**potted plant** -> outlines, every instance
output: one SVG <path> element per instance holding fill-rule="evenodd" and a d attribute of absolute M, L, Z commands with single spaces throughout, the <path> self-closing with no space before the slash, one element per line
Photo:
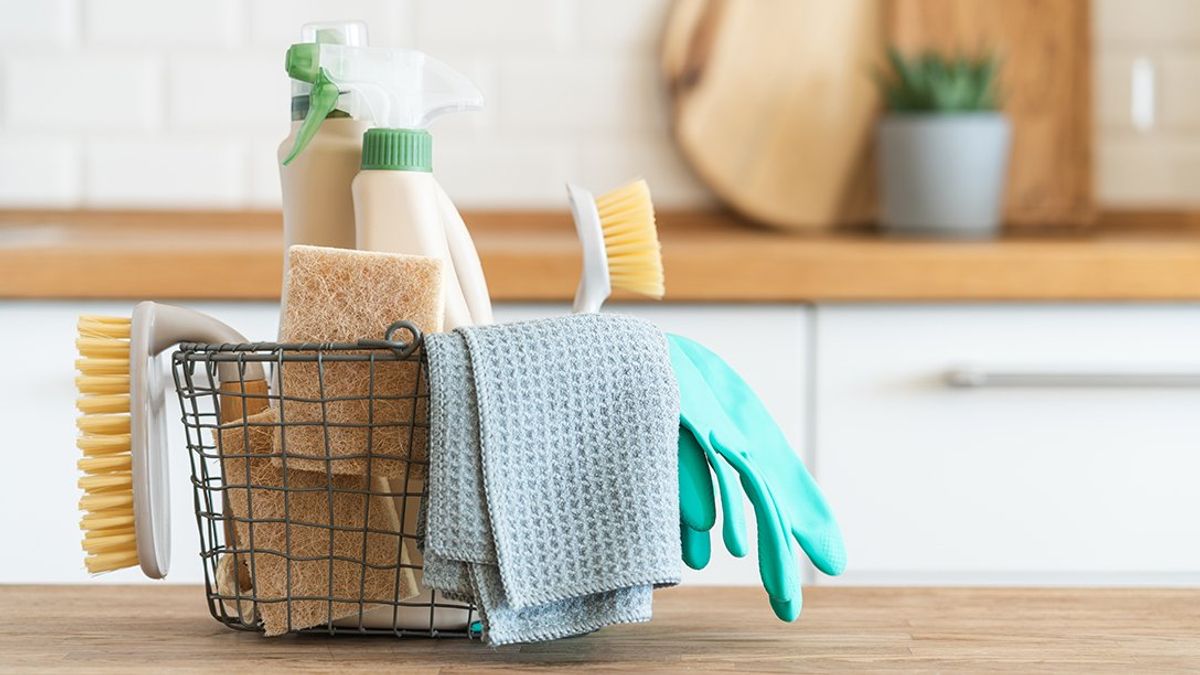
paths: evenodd
<path fill-rule="evenodd" d="M 887 110 L 878 128 L 878 152 L 881 186 L 881 223 L 888 232 L 907 235 L 977 238 L 993 236 L 999 228 L 1010 146 L 1010 124 L 999 108 L 995 82 L 998 68 L 994 55 L 950 58 L 931 52 L 908 58 L 892 48 L 888 51 L 888 68 L 879 79 Z"/>

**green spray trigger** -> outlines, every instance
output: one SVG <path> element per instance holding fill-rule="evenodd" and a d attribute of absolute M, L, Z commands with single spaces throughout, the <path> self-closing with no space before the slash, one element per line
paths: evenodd
<path fill-rule="evenodd" d="M 332 112 L 338 101 L 340 94 L 339 88 L 328 76 L 324 69 L 319 69 L 316 75 L 310 95 L 309 107 L 304 120 L 297 132 L 296 141 L 288 155 L 283 161 L 283 165 L 287 165 L 304 150 L 315 135 L 328 114 Z"/>

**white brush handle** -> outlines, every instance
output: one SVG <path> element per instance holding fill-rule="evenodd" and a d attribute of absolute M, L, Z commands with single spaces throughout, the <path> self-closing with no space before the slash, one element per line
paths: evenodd
<path fill-rule="evenodd" d="M 602 305 L 611 293 L 611 285 L 607 257 L 600 218 L 594 198 L 590 192 L 570 183 L 566 184 L 573 218 L 582 249 L 582 270 L 573 305 L 573 313 L 594 313 L 599 311 Z"/>
<path fill-rule="evenodd" d="M 233 343 L 247 342 L 242 335 L 227 325 L 207 315 L 184 308 L 151 302 L 142 302 L 135 306 L 132 317 L 130 339 L 130 419 L 132 479 L 136 543 L 139 563 L 146 576 L 157 579 L 167 576 L 170 562 L 169 481 L 165 407 L 167 374 L 159 357 L 167 349 L 180 342 Z M 262 382 L 261 389 L 265 393 L 265 380 L 261 363 L 245 363 L 244 375 L 238 373 L 238 364 L 230 362 L 218 365 L 218 375 L 223 384 L 240 381 Z"/>

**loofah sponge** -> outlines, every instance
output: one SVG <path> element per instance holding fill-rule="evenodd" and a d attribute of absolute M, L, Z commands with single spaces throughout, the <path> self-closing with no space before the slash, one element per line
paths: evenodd
<path fill-rule="evenodd" d="M 276 452 L 286 453 L 289 467 L 338 474 L 367 475 L 370 453 L 370 476 L 422 478 L 427 441 L 427 405 L 414 405 L 412 396 L 427 393 L 416 362 L 377 362 L 374 367 L 374 402 L 370 385 L 372 366 L 366 362 L 327 362 L 323 364 L 290 362 L 281 367 L 282 419 L 288 422 L 281 437 L 276 439 Z M 352 342 L 363 338 L 382 339 L 388 326 L 398 320 L 408 320 L 426 333 L 441 332 L 443 311 L 441 261 L 436 258 L 297 245 L 289 248 L 289 271 L 285 309 L 279 336 L 283 342 Z M 373 424 L 369 442 L 366 427 L 345 425 L 362 425 Z M 410 457 L 420 463 L 409 465 Z"/>
<path fill-rule="evenodd" d="M 408 545 L 402 545 L 401 524 L 382 480 L 371 481 L 361 476 L 335 476 L 289 468 L 277 468 L 269 458 L 278 426 L 277 410 L 272 408 L 220 428 L 218 439 L 226 497 L 235 520 L 234 528 L 242 559 L 252 574 L 253 597 L 268 636 L 328 623 L 380 605 L 416 595 L 419 591 L 407 553 Z M 288 601 L 288 597 L 323 598 Z M 324 599 L 331 596 L 339 600 L 331 603 Z"/>

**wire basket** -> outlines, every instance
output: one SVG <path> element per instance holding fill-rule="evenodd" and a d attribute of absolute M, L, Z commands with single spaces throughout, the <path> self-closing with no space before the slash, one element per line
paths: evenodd
<path fill-rule="evenodd" d="M 172 369 L 185 427 L 208 605 L 213 617 L 231 628 L 261 632 L 272 617 L 277 632 L 345 633 L 435 637 L 475 637 L 479 632 L 472 605 L 425 590 L 415 597 L 401 598 L 401 583 L 419 584 L 422 565 L 417 543 L 421 536 L 428 428 L 427 374 L 421 332 L 409 322 L 396 322 L 381 340 L 338 343 L 181 344 L 172 356 Z M 247 364 L 262 363 L 270 381 L 246 381 Z"/>

